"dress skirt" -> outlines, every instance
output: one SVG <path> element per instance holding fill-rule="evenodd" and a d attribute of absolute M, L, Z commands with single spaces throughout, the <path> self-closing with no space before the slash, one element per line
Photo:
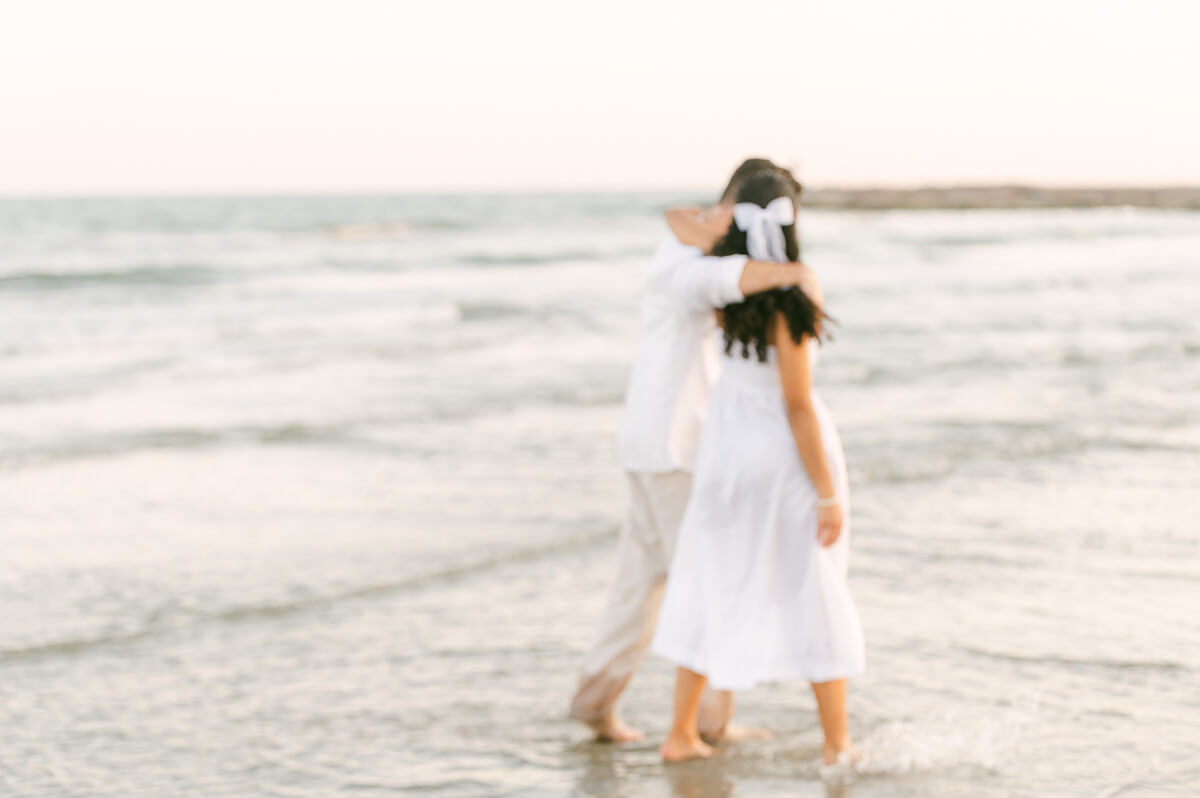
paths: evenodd
<path fill-rule="evenodd" d="M 707 677 L 714 689 L 747 689 L 759 683 L 794 679 L 823 682 L 859 675 L 865 668 L 865 646 L 858 614 L 846 582 L 850 533 L 846 463 L 838 432 L 824 404 L 814 396 L 823 445 L 843 506 L 845 522 L 839 541 L 823 548 L 817 538 L 817 494 L 800 457 L 790 429 L 774 356 L 766 363 L 725 356 L 722 375 L 714 391 L 699 448 L 691 498 L 681 525 L 653 647 L 654 653 Z"/>

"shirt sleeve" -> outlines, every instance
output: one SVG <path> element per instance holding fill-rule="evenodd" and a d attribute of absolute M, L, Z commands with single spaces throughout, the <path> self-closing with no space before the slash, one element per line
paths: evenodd
<path fill-rule="evenodd" d="M 697 249 L 689 248 L 689 252 L 682 254 L 672 267 L 670 278 L 667 282 L 667 291 L 675 299 L 690 309 L 698 311 L 718 308 L 741 301 L 745 298 L 739 288 L 742 272 L 749 258 L 744 255 L 733 255 L 721 257 L 705 256 Z"/>

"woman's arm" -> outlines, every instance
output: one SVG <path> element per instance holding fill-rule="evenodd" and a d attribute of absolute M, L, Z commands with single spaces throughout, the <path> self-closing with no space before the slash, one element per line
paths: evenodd
<path fill-rule="evenodd" d="M 801 458 L 820 499 L 829 500 L 837 498 L 835 484 L 824 453 L 820 430 L 812 395 L 811 371 L 807 350 L 807 336 L 799 343 L 792 341 L 784 315 L 777 313 L 774 325 L 774 341 L 779 357 L 779 366 L 789 425 Z M 841 536 L 842 514 L 840 503 L 818 508 L 818 538 L 823 546 L 831 545 Z"/>

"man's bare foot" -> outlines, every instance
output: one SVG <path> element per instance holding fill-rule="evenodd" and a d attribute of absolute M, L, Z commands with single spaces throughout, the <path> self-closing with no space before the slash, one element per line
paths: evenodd
<path fill-rule="evenodd" d="M 841 764 L 852 765 L 861 759 L 861 750 L 854 746 L 848 737 L 835 744 L 825 743 L 823 751 L 823 764 L 828 765 Z"/>
<path fill-rule="evenodd" d="M 589 724 L 596 734 L 596 740 L 602 742 L 621 743 L 641 740 L 645 736 L 644 732 L 626 724 L 614 714 L 609 716 L 600 722 Z"/>
<path fill-rule="evenodd" d="M 769 730 L 761 728 L 747 726 L 743 726 L 739 724 L 728 723 L 719 739 L 724 742 L 738 742 L 750 740 L 768 740 L 772 738 L 772 734 Z"/>
<path fill-rule="evenodd" d="M 664 761 L 669 763 L 701 758 L 708 758 L 714 755 L 714 750 L 697 736 L 693 737 L 680 737 L 671 734 L 660 748 L 660 753 Z"/>

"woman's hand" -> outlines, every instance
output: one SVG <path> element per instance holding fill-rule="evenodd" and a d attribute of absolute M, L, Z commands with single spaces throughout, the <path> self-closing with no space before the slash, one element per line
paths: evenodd
<path fill-rule="evenodd" d="M 818 539 L 822 546 L 827 547 L 832 545 L 839 539 L 843 525 L 843 512 L 840 504 L 836 504 L 818 509 Z"/>

